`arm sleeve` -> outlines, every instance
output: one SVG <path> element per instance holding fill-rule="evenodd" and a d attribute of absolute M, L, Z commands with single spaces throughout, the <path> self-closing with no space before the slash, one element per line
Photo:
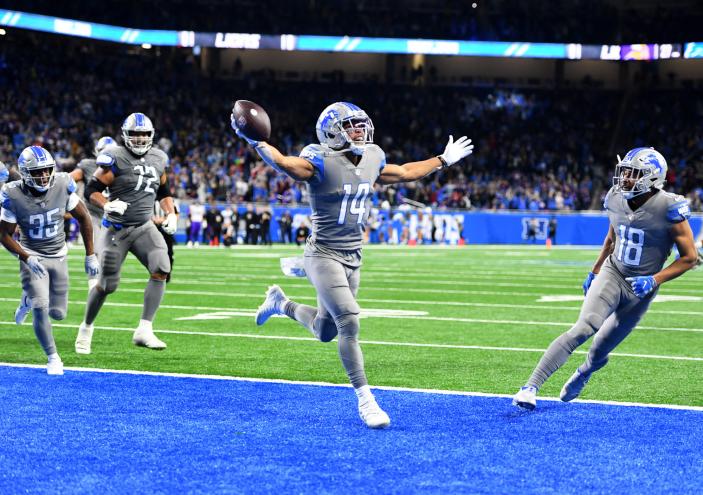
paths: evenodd
<path fill-rule="evenodd" d="M 681 196 L 674 196 L 667 209 L 667 220 L 671 223 L 679 223 L 689 219 L 691 215 L 690 207 L 687 200 Z"/>
<path fill-rule="evenodd" d="M 97 166 L 101 167 L 104 169 L 111 170 L 115 175 L 117 171 L 116 162 L 115 158 L 111 154 L 107 152 L 103 152 L 96 158 L 96 162 Z"/>
<path fill-rule="evenodd" d="M 324 179 L 324 154 L 321 146 L 312 144 L 305 147 L 301 152 L 299 156 L 304 159 L 310 162 L 314 166 L 315 170 L 315 174 L 320 181 Z"/>
<path fill-rule="evenodd" d="M 66 211 L 71 211 L 76 208 L 79 202 L 80 204 L 80 199 L 76 193 L 75 192 L 70 194 L 68 198 L 66 207 Z"/>

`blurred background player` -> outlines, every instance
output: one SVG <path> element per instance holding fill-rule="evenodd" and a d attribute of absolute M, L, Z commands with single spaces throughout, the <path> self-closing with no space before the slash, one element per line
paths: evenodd
<path fill-rule="evenodd" d="M 189 206 L 189 216 L 190 226 L 187 232 L 188 237 L 187 244 L 188 247 L 199 246 L 202 227 L 206 212 L 205 208 L 206 207 L 197 201 Z"/>
<path fill-rule="evenodd" d="M 96 158 L 103 150 L 109 146 L 116 145 L 116 141 L 111 136 L 102 136 L 96 143 L 94 149 L 94 158 L 84 158 L 79 162 L 74 170 L 70 172 L 70 175 L 79 186 L 78 193 L 79 197 L 84 193 L 85 187 L 97 169 Z M 86 205 L 92 221 L 94 240 L 94 245 L 99 247 L 99 236 L 102 229 L 102 224 L 103 210 L 87 200 Z M 89 290 L 93 288 L 97 283 L 97 276 L 89 278 Z"/>
<path fill-rule="evenodd" d="M 0 194 L 2 209 L 0 216 L 0 240 L 4 247 L 20 259 L 20 272 L 23 290 L 33 314 L 33 323 L 35 334 L 48 358 L 47 373 L 54 375 L 63 374 L 63 364 L 57 352 L 50 319 L 63 320 L 67 314 L 69 281 L 66 257 L 68 251 L 63 226 L 65 213 L 70 212 L 79 223 L 86 254 L 85 269 L 89 276 L 96 276 L 100 270 L 98 261 L 94 253 L 92 227 L 87 209 L 75 193 L 77 185 L 67 173 L 55 173 L 56 164 L 50 153 L 42 147 L 34 146 L 24 149 L 17 162 L 22 180 L 5 183 Z M 19 243 L 12 238 L 17 225 L 20 231 Z"/>
<path fill-rule="evenodd" d="M 529 410 L 536 408 L 536 394 L 545 381 L 565 363 L 576 348 L 595 335 L 594 341 L 584 362 L 563 386 L 560 395 L 561 400 L 570 401 L 577 398 L 593 373 L 607 364 L 609 353 L 627 337 L 644 315 L 658 291 L 660 285 L 681 275 L 695 265 L 698 256 L 688 219 L 691 213 L 684 197 L 662 191 L 668 166 L 663 156 L 652 148 L 641 148 L 632 149 L 617 165 L 613 185 L 603 202 L 610 221 L 610 227 L 599 256 L 583 285 L 585 298 L 578 321 L 571 329 L 554 340 L 542 357 L 527 383 L 514 397 L 513 404 Z M 662 268 L 675 244 L 681 256 L 663 270 Z"/>
<path fill-rule="evenodd" d="M 390 184 L 417 180 L 437 170 L 451 165 L 471 154 L 473 147 L 465 136 L 456 141 L 450 136 L 443 154 L 418 162 L 407 163 L 401 166 L 387 164 L 384 151 L 373 143 L 374 126 L 368 115 L 356 105 L 345 102 L 336 102 L 324 109 L 317 121 L 316 130 L 319 143 L 306 146 L 299 156 L 285 156 L 268 143 L 250 140 L 239 131 L 233 117 L 232 125 L 239 135 L 248 141 L 267 164 L 297 180 L 307 182 L 312 211 L 313 231 L 305 246 L 305 273 L 317 291 L 318 307 L 312 307 L 289 300 L 278 285 L 270 286 L 265 300 L 256 313 L 256 324 L 262 326 L 272 315 L 283 314 L 303 325 L 320 341 L 329 342 L 339 334 L 338 345 L 340 358 L 357 396 L 360 417 L 370 428 L 384 428 L 390 424 L 390 419 L 377 403 L 371 391 L 365 374 L 363 357 L 358 340 L 360 308 L 355 299 L 360 282 L 361 253 L 364 225 L 371 207 L 371 194 L 373 183 Z"/>
<path fill-rule="evenodd" d="M 153 124 L 147 116 L 141 113 L 133 113 L 126 118 L 122 126 L 123 145 L 107 147 L 96 159 L 98 168 L 86 187 L 85 198 L 104 210 L 103 225 L 104 229 L 99 250 L 101 254 L 101 272 L 98 284 L 89 292 L 84 319 L 80 325 L 75 344 L 76 353 L 90 354 L 94 322 L 107 296 L 117 290 L 122 265 L 129 250 L 149 272 L 150 277 L 145 290 L 142 315 L 132 340 L 134 344 L 152 349 L 164 349 L 167 345 L 153 334 L 152 322 L 165 292 L 165 282 L 171 269 L 166 242 L 152 221 L 155 200 L 159 201 L 167 219 L 160 226 L 168 234 L 175 234 L 178 220 L 166 173 L 169 158 L 161 149 L 152 148 L 154 133 Z M 111 193 L 109 202 L 102 193 L 107 187 Z"/>

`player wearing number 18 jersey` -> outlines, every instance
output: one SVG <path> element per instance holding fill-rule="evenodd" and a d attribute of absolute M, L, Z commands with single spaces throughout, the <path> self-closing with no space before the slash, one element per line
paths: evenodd
<path fill-rule="evenodd" d="M 256 315 L 256 324 L 261 325 L 274 314 L 283 314 L 305 326 L 319 341 L 328 342 L 338 336 L 338 350 L 342 363 L 358 397 L 359 413 L 365 424 L 372 428 L 383 428 L 390 424 L 390 418 L 378 405 L 369 387 L 364 368 L 363 356 L 358 342 L 360 309 L 355 297 L 359 288 L 363 229 L 370 210 L 370 199 L 374 183 L 390 184 L 417 180 L 443 167 L 449 166 L 469 155 L 473 148 L 466 136 L 455 142 L 450 138 L 443 154 L 423 161 L 396 165 L 387 164 L 384 151 L 373 143 L 373 124 L 367 114 L 355 104 L 340 101 L 327 107 L 319 117 L 316 128 L 319 144 L 312 144 L 304 148 L 299 157 L 283 155 L 270 144 L 249 139 L 237 127 L 236 119 L 232 119 L 232 125 L 239 135 L 251 144 L 266 163 L 295 179 L 307 182 L 312 210 L 313 231 L 306 244 L 304 262 L 306 276 L 317 290 L 318 302 L 317 308 L 289 300 L 278 286 L 272 286 Z"/>
<path fill-rule="evenodd" d="M 527 383 L 514 397 L 513 404 L 526 409 L 535 409 L 537 391 L 548 378 L 564 364 L 576 348 L 595 335 L 593 343 L 585 359 L 561 390 L 560 399 L 570 401 L 578 397 L 593 373 L 607 364 L 610 352 L 629 335 L 644 315 L 662 283 L 680 276 L 695 265 L 697 254 L 688 220 L 691 214 L 685 198 L 661 190 L 665 181 L 667 165 L 663 156 L 652 148 L 635 148 L 617 163 L 613 186 L 606 196 L 604 204 L 611 224 L 600 254 L 583 285 L 585 299 L 578 320 L 571 329 L 554 340 L 542 357 Z M 662 269 L 674 245 L 678 247 L 680 257 L 666 268 Z"/>
<path fill-rule="evenodd" d="M 171 269 L 165 241 L 152 221 L 154 201 L 158 199 L 166 215 L 162 228 L 171 235 L 176 232 L 177 218 L 165 170 L 168 165 L 168 157 L 163 151 L 152 148 L 154 128 L 149 118 L 141 113 L 133 113 L 126 118 L 122 126 L 123 146 L 111 146 L 103 150 L 95 159 L 98 167 L 85 189 L 85 198 L 104 211 L 102 236 L 100 236 L 101 272 L 98 284 L 89 291 L 84 320 L 80 325 L 75 345 L 76 353 L 87 354 L 91 352 L 93 324 L 107 296 L 116 290 L 119 283 L 121 267 L 128 251 L 134 254 L 149 272 L 150 276 L 144 295 L 144 304 L 141 319 L 133 337 L 133 344 L 154 349 L 163 349 L 167 346 L 153 332 L 152 321 L 163 297 L 166 279 Z M 109 202 L 103 194 L 104 189 L 109 189 Z"/>

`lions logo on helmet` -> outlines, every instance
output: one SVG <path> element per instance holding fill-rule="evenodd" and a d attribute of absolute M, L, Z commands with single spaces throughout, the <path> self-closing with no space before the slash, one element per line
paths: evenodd
<path fill-rule="evenodd" d="M 144 155 L 152 147 L 154 134 L 154 128 L 150 119 L 144 113 L 131 113 L 125 120 L 122 126 L 122 136 L 126 147 L 136 155 Z"/>
<path fill-rule="evenodd" d="M 20 155 L 18 161 L 18 167 L 21 178 L 26 185 L 40 192 L 46 192 L 54 184 L 55 176 L 55 161 L 51 154 L 45 149 L 39 146 L 31 146 L 24 149 Z"/>
<path fill-rule="evenodd" d="M 356 105 L 346 102 L 336 102 L 325 108 L 317 120 L 316 129 L 317 136 L 320 143 L 334 150 L 342 150 L 348 148 L 356 154 L 362 154 L 365 147 L 373 142 L 374 125 L 366 112 Z"/>
<path fill-rule="evenodd" d="M 109 146 L 112 146 L 116 144 L 116 141 L 112 137 L 108 136 L 102 136 L 96 143 L 94 149 L 94 155 L 97 157 L 103 150 Z"/>
<path fill-rule="evenodd" d="M 661 189 L 666 181 L 667 163 L 663 156 L 653 148 L 641 147 L 630 150 L 623 159 L 618 158 L 613 184 L 616 190 L 622 193 L 627 200 L 648 192 L 652 187 Z"/>

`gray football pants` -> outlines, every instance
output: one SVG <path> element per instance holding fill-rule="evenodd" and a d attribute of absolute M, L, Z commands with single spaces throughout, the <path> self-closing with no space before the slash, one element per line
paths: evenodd
<path fill-rule="evenodd" d="M 353 386 L 357 388 L 368 384 L 365 373 L 363 355 L 358 340 L 360 327 L 359 320 L 360 307 L 356 301 L 356 296 L 360 281 L 360 268 L 351 268 L 333 259 L 314 256 L 306 256 L 304 265 L 308 279 L 317 290 L 318 308 L 296 303 L 292 301 L 284 308 L 286 315 L 302 324 L 317 338 L 323 342 L 329 342 L 338 335 L 338 352 L 348 377 Z"/>
<path fill-rule="evenodd" d="M 41 262 L 47 272 L 47 276 L 41 279 L 36 277 L 24 262 L 20 262 L 20 273 L 23 290 L 29 299 L 33 314 L 33 323 L 35 334 L 46 354 L 50 355 L 56 352 L 56 348 L 49 318 L 56 320 L 63 320 L 67 315 L 69 281 L 68 272 L 68 267 L 65 256 L 60 258 L 41 258 Z"/>
<path fill-rule="evenodd" d="M 101 229 L 100 240 L 100 253 L 101 271 L 98 285 L 107 294 L 113 293 L 117 288 L 119 283 L 121 267 L 128 252 L 132 253 L 150 273 L 159 273 L 168 274 L 171 269 L 166 243 L 153 222 L 149 221 L 139 226 L 125 227 L 118 231 L 111 227 Z"/>
<path fill-rule="evenodd" d="M 592 283 L 583 304 L 578 320 L 570 330 L 555 339 L 544 354 L 526 384 L 540 388 L 546 380 L 566 362 L 574 350 L 595 334 L 595 337 L 584 363 L 580 367 L 581 373 L 592 373 L 607 365 L 609 353 L 628 336 L 645 314 L 651 302 L 656 295 L 656 290 L 641 300 L 634 294 L 630 286 L 616 269 L 606 262 Z"/>

